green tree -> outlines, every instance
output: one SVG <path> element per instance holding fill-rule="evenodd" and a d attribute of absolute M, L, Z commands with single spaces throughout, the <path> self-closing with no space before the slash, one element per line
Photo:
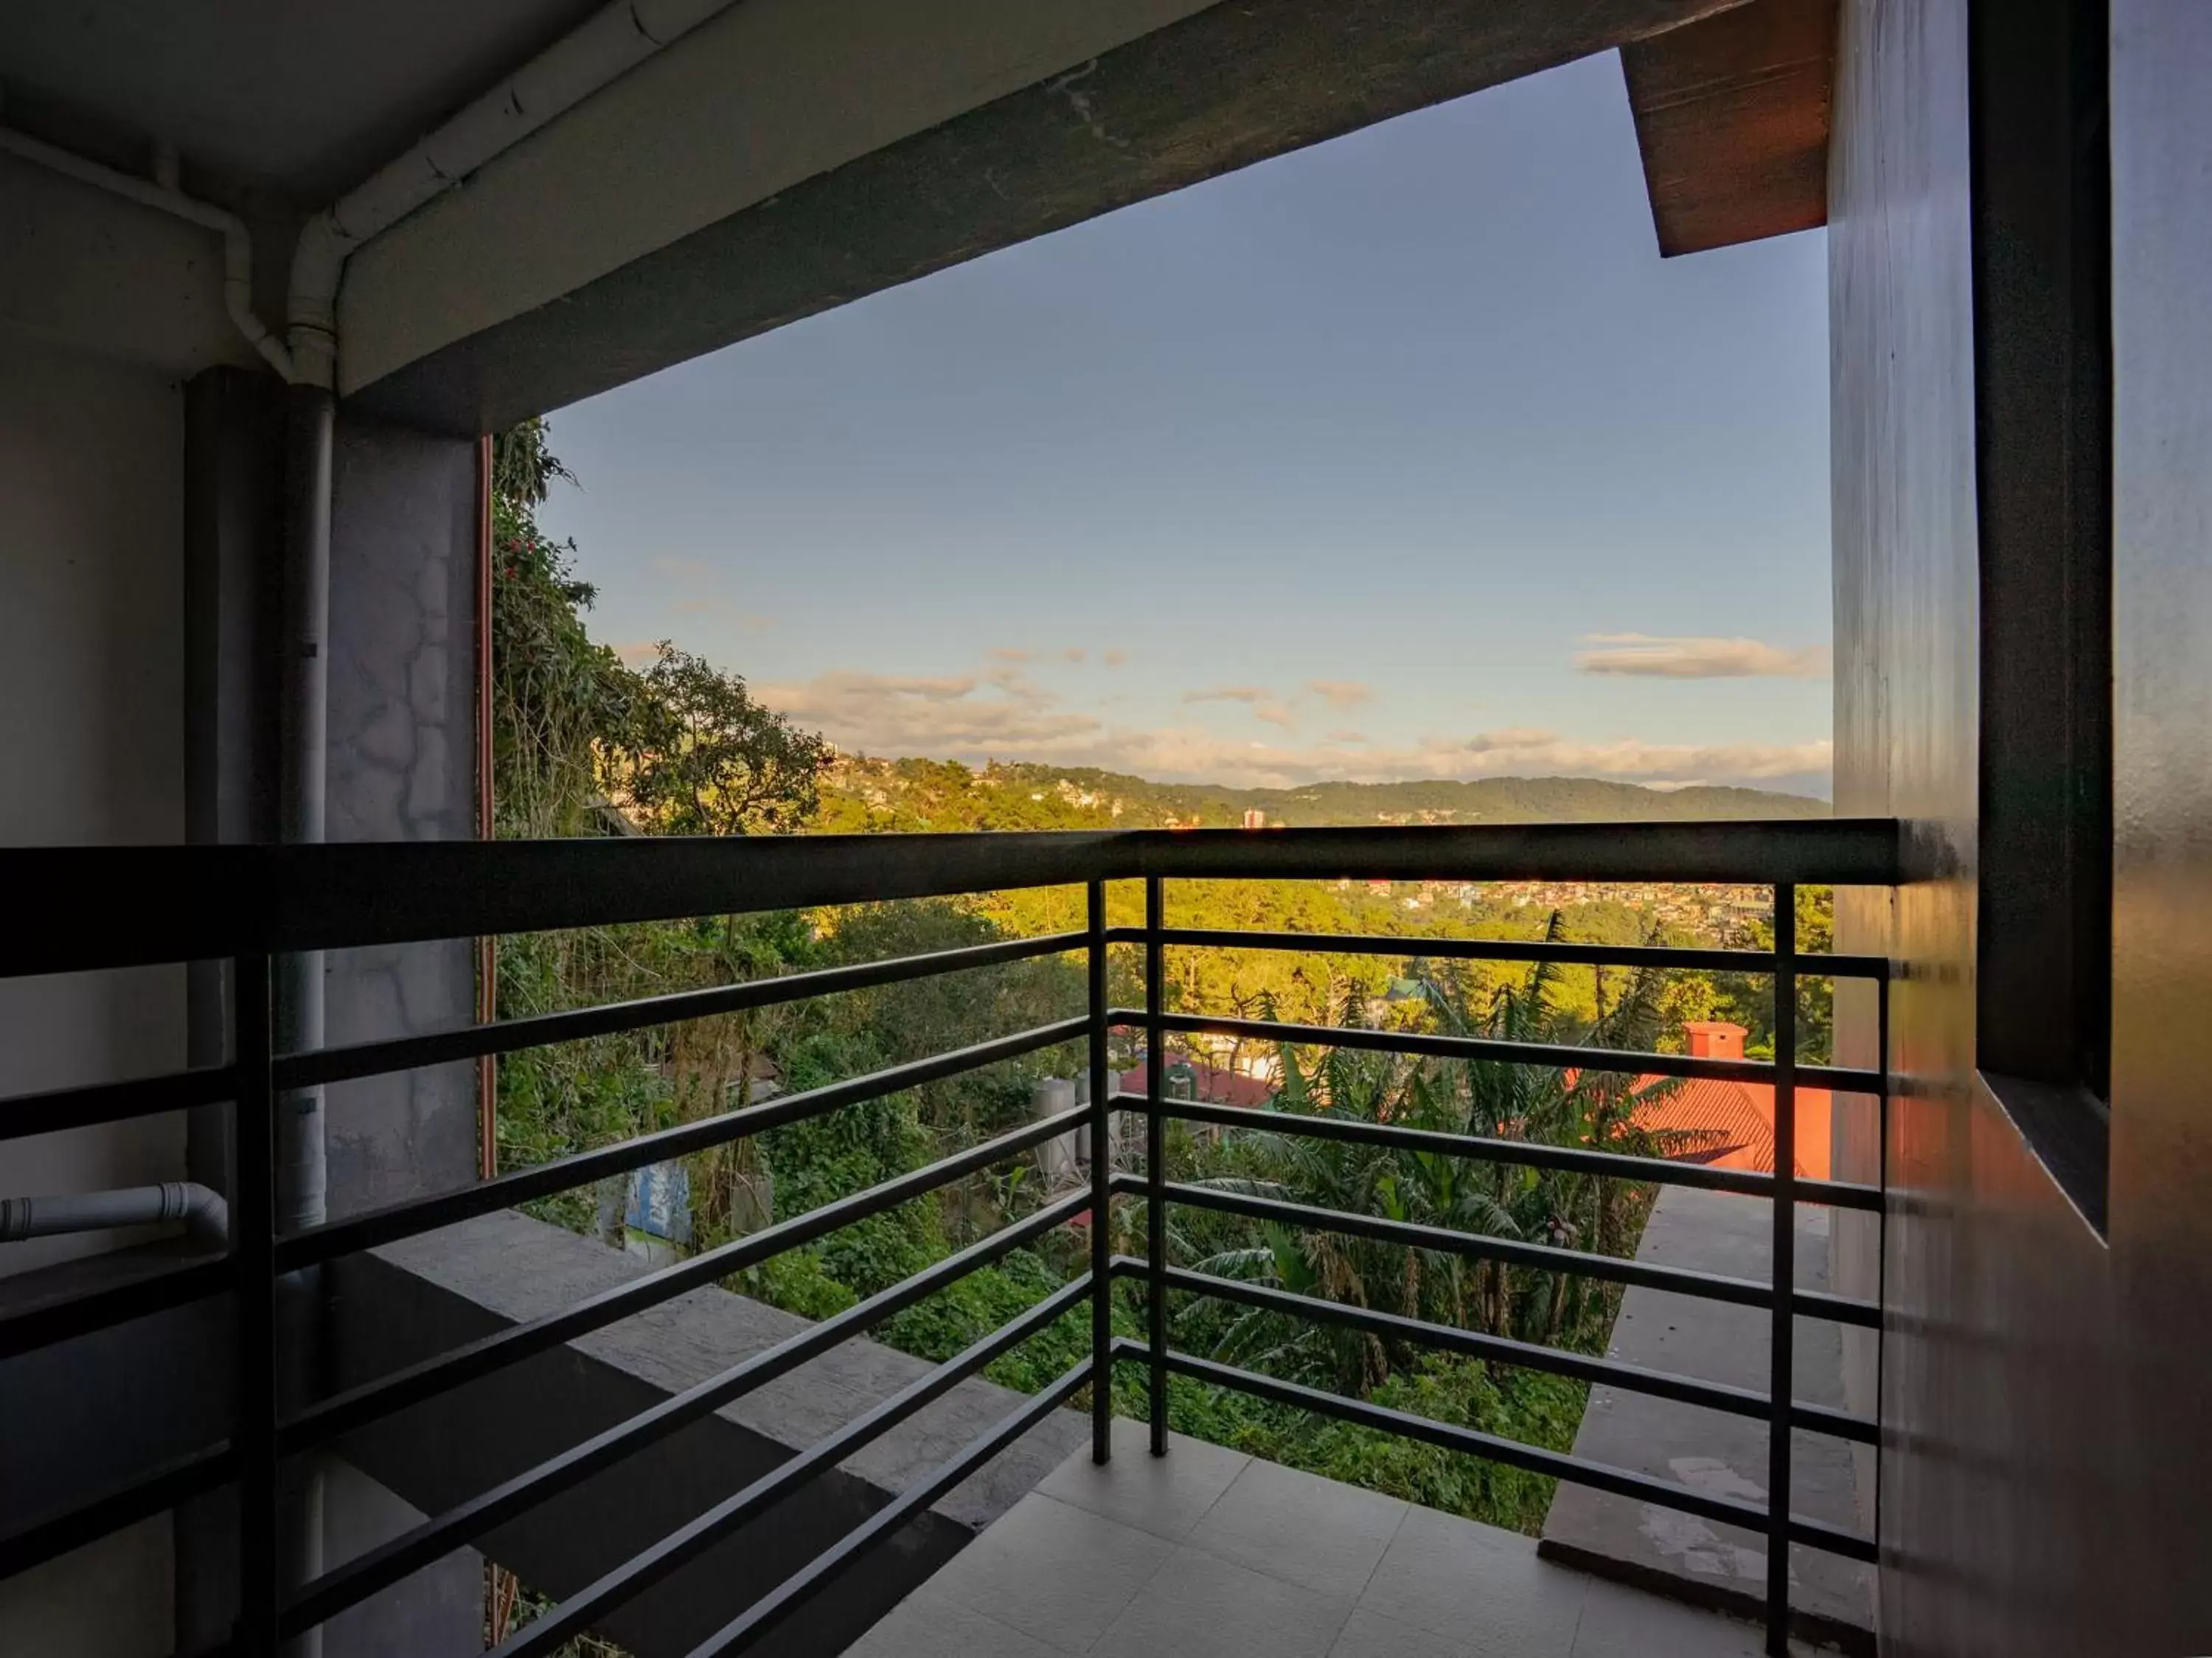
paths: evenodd
<path fill-rule="evenodd" d="M 573 574 L 574 545 L 548 537 L 536 520 L 553 483 L 574 477 L 548 448 L 544 423 L 533 419 L 494 439 L 491 678 L 495 826 L 501 837 L 540 838 L 585 832 L 591 803 L 597 798 L 599 745 L 629 720 L 636 681 L 611 649 L 591 641 L 584 619 L 596 591 Z"/>
<path fill-rule="evenodd" d="M 662 640 L 653 661 L 636 676 L 624 718 L 600 738 L 605 777 L 611 796 L 652 832 L 684 835 L 723 835 L 789 832 L 809 820 L 819 804 L 819 777 L 831 754 L 827 741 L 754 700 L 744 679 Z"/>
<path fill-rule="evenodd" d="M 1201 1182 L 1341 1211 L 1615 1255 L 1632 1253 L 1650 1193 L 1640 1185 L 1619 1179 L 1289 1134 L 1240 1131 L 1228 1155 L 1242 1167 Z M 1637 1078 L 1633 1074 L 1557 1070 L 1486 1059 L 1437 1059 L 1336 1047 L 1310 1057 L 1285 1046 L 1279 1110 L 1460 1134 L 1661 1155 L 1660 1137 L 1636 1125 Z M 1216 1241 L 1199 1268 L 1411 1318 L 1555 1344 L 1586 1346 L 1602 1340 L 1613 1306 L 1604 1288 L 1574 1273 L 1540 1271 L 1322 1232 L 1299 1234 L 1237 1222 L 1211 1228 Z M 1530 1044 L 1584 1040 L 1601 1047 L 1650 1048 L 1660 1029 L 1659 974 L 1640 971 L 1598 1020 L 1586 1027 L 1561 1011 L 1553 964 L 1486 995 L 1455 964 L 1436 972 L 1415 963 L 1431 1030 Z M 1378 1338 L 1240 1308 L 1226 1318 L 1199 1301 L 1192 1312 L 1224 1359 L 1262 1352 L 1301 1375 L 1340 1389 L 1371 1392 L 1415 1356 Z M 1338 1024 L 1364 1023 L 1357 1002 L 1339 1010 Z"/>

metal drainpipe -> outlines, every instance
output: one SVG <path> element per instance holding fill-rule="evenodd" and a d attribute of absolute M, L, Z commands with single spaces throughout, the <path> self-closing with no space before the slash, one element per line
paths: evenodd
<path fill-rule="evenodd" d="M 282 651 L 278 833 L 284 844 L 318 844 L 325 839 L 328 633 L 334 403 L 328 387 L 294 384 L 285 393 L 285 519 L 279 648 Z M 277 1100 L 276 1222 L 280 1234 L 321 1224 L 328 1215 L 324 1091 L 318 1087 L 286 1093 Z M 315 950 L 278 958 L 275 1014 L 276 1045 L 281 1053 L 319 1049 L 325 1039 L 325 955 Z M 291 1369 L 283 1394 L 293 1407 L 316 1393 L 322 1332 L 319 1275 L 311 1270 L 289 1276 L 280 1287 L 280 1308 Z M 282 1524 L 295 1588 L 320 1575 L 323 1564 L 323 1472 L 318 1459 L 308 1457 L 287 1490 Z M 289 1644 L 291 1658 L 319 1658 L 323 1638 L 318 1627 Z"/>

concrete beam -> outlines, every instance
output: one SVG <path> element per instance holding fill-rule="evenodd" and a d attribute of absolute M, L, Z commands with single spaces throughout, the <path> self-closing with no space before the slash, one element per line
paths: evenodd
<path fill-rule="evenodd" d="M 1625 48 L 1623 63 L 1661 253 L 1669 258 L 1825 225 L 1827 216 L 1827 158 L 1837 34 L 1837 0 L 1754 0 L 1735 9 Z"/>
<path fill-rule="evenodd" d="M 13 155 L 0 153 L 0 333 L 16 332 L 33 341 L 153 369 L 176 379 L 223 364 L 258 367 L 260 361 L 226 315 L 223 292 L 223 246 L 219 234 L 46 169 Z"/>
<path fill-rule="evenodd" d="M 493 429 L 938 269 L 1310 143 L 1674 27 L 1733 4 L 1735 0 L 1595 0 L 1567 9 L 1540 0 L 1253 0 L 1202 8 L 1183 0 L 1098 6 L 1000 1 L 963 12 L 959 29 L 879 0 L 838 0 L 834 11 L 788 0 L 752 0 L 616 85 L 356 255 L 340 301 L 342 387 L 362 407 L 456 434 Z"/>

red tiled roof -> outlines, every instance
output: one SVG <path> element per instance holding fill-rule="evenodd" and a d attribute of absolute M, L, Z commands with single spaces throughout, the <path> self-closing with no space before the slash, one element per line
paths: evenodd
<path fill-rule="evenodd" d="M 1182 1059 L 1170 1053 L 1170 1067 L 1187 1064 L 1196 1077 L 1200 1101 L 1253 1109 L 1266 1106 L 1278 1092 L 1275 1085 L 1262 1078 L 1249 1076 L 1235 1071 Z M 1147 1065 L 1141 1060 L 1133 1070 L 1117 1074 L 1118 1087 L 1123 1092 L 1139 1094 L 1147 1093 Z"/>
<path fill-rule="evenodd" d="M 1664 1079 L 1647 1075 L 1638 1079 L 1638 1102 L 1632 1119 L 1637 1127 L 1668 1136 L 1662 1155 L 1678 1160 L 1767 1172 L 1774 1167 L 1773 1094 L 1771 1084 L 1691 1078 L 1662 1095 L 1654 1088 Z M 1827 1089 L 1800 1087 L 1796 1093 L 1798 1131 L 1794 1172 L 1802 1177 L 1828 1178 L 1832 1096 Z"/>
<path fill-rule="evenodd" d="M 1661 1153 L 1673 1160 L 1701 1163 L 1728 1161 L 1740 1167 L 1771 1170 L 1773 1165 L 1771 1089 L 1765 1085 L 1692 1077 L 1668 1093 L 1638 1100 L 1632 1119 L 1636 1128 L 1665 1136 Z M 1649 1075 L 1639 1078 L 1635 1088 L 1639 1096 L 1665 1079 Z"/>

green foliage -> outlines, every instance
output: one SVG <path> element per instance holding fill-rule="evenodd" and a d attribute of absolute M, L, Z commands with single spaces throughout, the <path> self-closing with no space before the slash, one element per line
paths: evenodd
<path fill-rule="evenodd" d="M 1747 1027 L 1746 1054 L 1771 1060 L 1774 1049 L 1772 981 L 1759 975 L 1718 974 L 1709 976 L 1715 992 L 1716 1017 L 1727 1018 Z M 1808 978 L 1799 980 L 1796 1012 L 1799 1057 L 1803 1063 L 1828 1064 L 1833 1052 L 1833 983 L 1827 978 Z M 1797 890 L 1796 946 L 1801 953 L 1829 953 L 1834 949 L 1833 888 L 1820 885 Z M 1729 941 L 1729 948 L 1771 952 L 1774 945 L 1774 928 L 1771 916 L 1744 925 Z"/>
<path fill-rule="evenodd" d="M 744 680 L 663 640 L 653 661 L 635 679 L 626 719 L 602 736 L 603 767 L 610 793 L 638 822 L 661 834 L 710 835 L 787 832 L 805 822 L 818 805 L 818 778 L 830 755 L 826 741 L 753 700 Z"/>
<path fill-rule="evenodd" d="M 573 576 L 573 545 L 554 541 L 539 528 L 535 517 L 553 481 L 573 477 L 546 448 L 544 422 L 533 420 L 494 439 L 492 671 L 495 821 L 501 837 L 544 837 L 581 833 L 590 802 L 597 797 L 597 744 L 630 719 L 634 680 L 611 649 L 592 642 L 582 616 L 595 599 L 594 588 Z"/>
<path fill-rule="evenodd" d="M 665 642 L 641 672 L 591 640 L 583 619 L 594 594 L 535 519 L 553 483 L 568 477 L 533 422 L 495 443 L 494 752 L 501 835 L 984 830 L 1236 824 L 1257 809 L 1273 825 L 1815 815 L 1821 803 L 1742 790 L 1654 791 L 1583 779 L 1522 779 L 1256 790 L 1160 785 L 1100 771 L 843 758 L 754 701 L 744 680 Z M 1772 1011 L 1765 978 L 1436 961 L 1424 942 L 1478 936 L 1627 943 L 1715 942 L 1602 894 L 1531 910 L 1495 893 L 1345 883 L 1177 881 L 1170 924 L 1397 938 L 1397 956 L 1261 950 L 1175 950 L 1164 998 L 1179 1010 L 1631 1048 L 1673 1046 L 1686 1018 L 1734 1017 L 1771 1045 Z M 498 1064 L 498 1165 L 517 1168 L 750 1104 L 766 1081 L 795 1093 L 1068 1016 L 1085 1005 L 1079 960 L 1054 956 L 507 1056 Z M 1082 927 L 1085 894 L 1068 887 L 505 938 L 497 948 L 498 1011 L 505 1018 Z M 1348 1210 L 1619 1255 L 1633 1253 L 1649 1192 L 1620 1182 L 1247 1131 L 1218 1137 L 1175 1125 L 1169 1143 L 1176 1176 Z M 696 1250 L 865 1190 L 1024 1121 L 1031 1083 L 1084 1063 L 1076 1043 L 769 1131 L 690 1159 Z M 1170 1243 L 1178 1261 L 1292 1291 L 1586 1351 L 1602 1351 L 1617 1298 L 1579 1277 L 1279 1228 L 1194 1209 L 1176 1213 Z M 1171 1313 L 1177 1345 L 1423 1416 L 1564 1451 L 1571 1447 L 1586 1390 L 1562 1379 L 1440 1355 L 1204 1297 L 1178 1296 Z M 1635 1151 L 1666 1150 L 1633 1125 L 1631 1076 L 1288 1048 L 1279 1052 L 1281 1110 Z M 1178 1381 L 1170 1411 L 1178 1429 L 1449 1511 L 1528 1530 L 1540 1525 L 1552 1481 L 1241 1395 Z M 732 1277 L 726 1286 L 818 1320 L 900 1282 L 1047 1201 L 1040 1169 L 1027 1161 L 950 1186 Z M 883 1323 L 877 1338 L 933 1362 L 951 1357 L 1051 1295 L 1088 1265 L 1081 1240 L 1061 1231 L 1014 1251 Z M 1003 1385 L 1035 1391 L 1088 1352 L 1088 1312 L 1077 1308 L 988 1368 Z M 1799 1010 L 1806 1058 L 1826 1058 L 1827 987 L 1808 982 Z M 601 1224 L 598 1192 L 548 1198 L 532 1212 L 584 1232 Z M 1829 895 L 1801 894 L 1801 945 L 1828 948 Z M 1133 948 L 1110 954 L 1109 997 L 1126 1005 L 1141 998 Z M 1141 1376 L 1126 1365 L 1111 1382 L 1117 1410 L 1142 1414 Z M 1110 921 L 1140 919 L 1133 883 L 1109 888 Z M 1139 1304 L 1126 1286 L 1112 1307 L 1116 1331 L 1139 1333 Z M 1142 1214 L 1126 1204 L 1104 1218 L 1125 1246 Z M 1764 948 L 1760 925 L 1745 923 L 1724 942 Z M 1228 1064 L 1268 1056 L 1237 1045 L 1208 1057 Z"/>
<path fill-rule="evenodd" d="M 1638 821 L 1826 816 L 1830 809 L 1822 801 L 1754 789 L 1701 786 L 1667 791 L 1591 778 L 1505 778 L 1375 783 L 1326 783 L 1285 789 L 1163 783 L 1097 769 L 996 763 L 975 770 L 953 761 L 841 758 L 825 781 L 820 828 L 837 832 L 1240 826 L 1247 810 L 1261 811 L 1271 826 Z"/>
<path fill-rule="evenodd" d="M 611 795 L 639 829 L 675 835 L 787 831 L 815 812 L 819 777 L 830 756 L 825 741 L 754 702 L 744 680 L 665 641 L 643 672 L 631 671 L 610 648 L 592 642 L 584 619 L 596 591 L 573 574 L 574 545 L 550 539 L 536 521 L 553 482 L 574 479 L 547 448 L 544 423 L 532 420 L 496 438 L 494 444 L 492 659 L 495 827 L 502 837 L 564 836 L 592 831 L 593 806 Z"/>
<path fill-rule="evenodd" d="M 1170 1388 L 1170 1424 L 1175 1430 L 1283 1464 L 1447 1512 L 1534 1534 L 1540 1530 L 1557 1481 L 1409 1439 L 1176 1377 Z M 1557 1451 L 1571 1451 L 1587 1397 L 1586 1386 L 1566 1379 L 1430 1354 L 1371 1392 L 1370 1402 L 1448 1424 L 1469 1428 Z M 1144 1417 L 1148 1409 L 1139 1367 L 1123 1366 L 1115 1383 L 1115 1408 L 1120 1414 Z"/>
<path fill-rule="evenodd" d="M 1206 1167 L 1197 1184 L 1350 1213 L 1607 1254 L 1632 1253 L 1650 1193 L 1621 1180 L 1301 1136 L 1236 1130 L 1218 1143 L 1193 1143 L 1191 1161 Z M 1616 1301 L 1586 1278 L 1326 1233 L 1297 1235 L 1237 1217 L 1200 1211 L 1178 1218 L 1174 1241 L 1199 1270 L 1413 1319 L 1589 1351 L 1602 1344 Z M 1283 1048 L 1279 1111 L 1452 1133 L 1656 1154 L 1667 1149 L 1632 1122 L 1634 1076 L 1585 1070 L 1575 1073 L 1487 1060 L 1441 1060 L 1340 1048 L 1307 1052 Z M 1427 1029 L 1524 1043 L 1582 1041 L 1601 1047 L 1649 1048 L 1659 1028 L 1653 974 L 1639 973 L 1602 1016 L 1586 1026 L 1563 1011 L 1552 995 L 1559 970 L 1547 964 L 1518 984 L 1483 993 L 1464 975 L 1413 964 Z M 1335 1391 L 1372 1391 L 1404 1370 L 1416 1352 L 1361 1333 L 1204 1297 L 1185 1307 L 1176 1324 L 1180 1344 Z M 1339 1025 L 1363 1024 L 1357 1003 L 1339 1010 Z"/>

